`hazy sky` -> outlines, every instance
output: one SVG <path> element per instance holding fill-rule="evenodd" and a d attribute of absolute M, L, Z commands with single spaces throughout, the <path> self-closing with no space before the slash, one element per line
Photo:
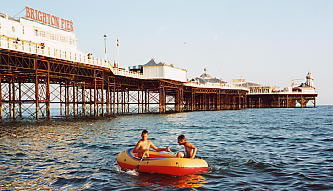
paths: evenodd
<path fill-rule="evenodd" d="M 39 0 L 12 0 L 8 1 L 1 1 L 0 12 L 13 16 L 17 15 L 24 16 L 24 11 L 20 13 L 25 5 L 73 21 L 79 44 L 79 49 L 86 53 L 91 52 L 97 57 L 104 58 L 104 47 L 103 34 L 108 35 L 108 58 L 115 59 L 115 41 L 119 37 L 120 45 L 120 67 L 126 67 L 131 65 L 144 64 L 152 58 L 187 69 L 189 78 L 200 75 L 206 67 L 209 74 L 231 81 L 231 79 L 243 77 L 249 81 L 256 82 L 266 85 L 288 86 L 292 79 L 305 79 L 306 72 L 312 72 L 315 78 L 315 85 L 319 93 L 318 104 L 333 104 L 333 91 L 331 86 L 333 70 L 332 64 L 333 58 L 333 1 L 327 0 L 231 0 L 227 1 L 219 0 L 170 0 L 166 1 L 158 0 L 122 0 L 116 1 L 110 0 L 96 1 L 62 0 L 53 1 Z"/>

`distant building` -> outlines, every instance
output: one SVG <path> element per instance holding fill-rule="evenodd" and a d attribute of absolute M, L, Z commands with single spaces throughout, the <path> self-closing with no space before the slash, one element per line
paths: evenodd
<path fill-rule="evenodd" d="M 293 83 L 292 86 L 293 86 L 292 89 L 293 92 L 310 93 L 316 93 L 315 91 L 314 82 L 314 78 L 310 72 L 306 75 L 306 79 L 305 83 L 301 83 L 301 84 L 297 86 L 297 85 Z"/>
<path fill-rule="evenodd" d="M 308 87 L 313 87 L 314 89 L 314 82 L 313 84 L 314 79 L 311 73 L 309 72 L 306 77 L 306 81 L 305 85 Z"/>
<path fill-rule="evenodd" d="M 243 87 L 261 87 L 262 85 L 257 83 L 249 82 L 248 82 L 244 79 L 240 78 L 242 79 L 234 79 L 232 80 L 232 84 L 236 85 L 234 86 Z"/>
<path fill-rule="evenodd" d="M 144 65 L 129 66 L 129 70 L 132 71 L 139 72 L 143 74 L 143 76 L 147 79 L 165 79 L 177 81 L 182 82 L 187 82 L 187 70 L 176 67 L 174 65 L 161 62 L 156 63 L 154 59 L 151 59 L 149 62 Z"/>
<path fill-rule="evenodd" d="M 271 93 L 275 91 L 278 87 L 264 86 L 260 84 L 252 82 L 249 82 L 242 78 L 240 79 L 234 79 L 232 80 L 232 84 L 238 87 L 243 87 L 248 89 L 250 94 L 253 93 Z"/>
<path fill-rule="evenodd" d="M 297 93 L 312 94 L 316 94 L 314 85 L 313 81 L 315 80 L 310 72 L 306 75 L 306 81 L 297 85 L 296 81 L 300 81 L 298 80 L 292 80 L 292 85 L 288 87 L 282 88 L 281 88 L 277 86 L 266 86 L 259 84 L 251 82 L 248 82 L 244 79 L 234 79 L 232 80 L 232 84 L 238 87 L 244 87 L 248 89 L 249 90 L 249 94 L 262 94 L 283 93 Z"/>
<path fill-rule="evenodd" d="M 198 77 L 194 77 L 196 78 L 191 79 L 191 82 L 194 82 L 200 84 L 227 84 L 227 82 L 221 79 L 214 77 L 207 73 L 207 69 L 205 67 L 204 71 L 205 72 Z"/>

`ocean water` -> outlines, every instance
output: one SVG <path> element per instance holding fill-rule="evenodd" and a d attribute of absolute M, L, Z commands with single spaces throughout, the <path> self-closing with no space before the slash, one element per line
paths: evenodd
<path fill-rule="evenodd" d="M 36 123 L 30 122 L 0 123 L 0 190 L 177 190 L 329 190 L 333 190 L 333 106 L 319 106 L 318 108 L 262 109 L 255 109 L 220 111 L 192 112 L 160 115 L 156 114 L 120 116 L 104 119 L 56 120 Z M 178 135 L 185 134 L 188 140 L 200 149 L 197 154 L 208 162 L 210 169 L 207 174 L 184 176 L 178 177 L 153 174 L 141 174 L 134 171 L 123 171 L 116 165 L 115 158 L 118 153 L 128 148 L 133 147 L 140 138 L 140 134 L 143 129 L 147 129 L 150 133 L 150 139 L 159 147 L 171 146 L 174 152 L 184 150 L 175 142 Z"/>

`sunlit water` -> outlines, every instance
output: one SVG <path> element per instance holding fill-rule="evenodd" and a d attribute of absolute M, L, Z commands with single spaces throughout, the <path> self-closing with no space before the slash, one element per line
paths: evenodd
<path fill-rule="evenodd" d="M 185 188 L 195 190 L 326 190 L 333 189 L 333 106 L 322 106 L 317 108 L 299 109 L 255 109 L 226 111 L 194 112 L 159 115 L 134 115 L 98 120 L 61 120 L 38 123 L 3 123 L 0 129 L 0 190 L 131 190 L 139 189 L 152 190 L 176 190 Z M 140 138 L 140 133 L 143 128 L 149 130 L 151 140 L 159 147 L 171 146 L 174 151 L 182 151 L 182 147 L 176 144 L 177 135 L 185 134 L 190 142 L 199 148 L 197 155 L 206 160 L 210 167 L 210 172 L 200 175 L 175 177 L 162 175 L 140 174 L 135 171 L 123 172 L 115 163 L 115 158 L 118 153 L 128 148 L 133 147 Z"/>

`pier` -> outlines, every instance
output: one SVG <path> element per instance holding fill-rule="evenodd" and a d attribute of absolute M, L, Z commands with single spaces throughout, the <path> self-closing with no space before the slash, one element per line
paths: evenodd
<path fill-rule="evenodd" d="M 16 119 L 29 118 L 38 119 L 56 117 L 110 116 L 120 114 L 149 113 L 159 113 L 193 111 L 201 111 L 233 109 L 282 107 L 296 107 L 296 102 L 300 103 L 301 107 L 305 107 L 308 101 L 313 101 L 315 105 L 316 94 L 304 94 L 300 93 L 286 94 L 271 93 L 249 94 L 247 90 L 234 88 L 202 87 L 170 80 L 154 79 L 144 79 L 138 74 L 110 66 L 106 67 L 98 60 L 83 59 L 93 64 L 85 63 L 58 58 L 54 58 L 38 54 L 38 52 L 28 53 L 15 50 L 1 48 L 0 53 L 0 119 Z M 55 117 L 51 115 L 51 109 L 59 110 Z M 36 48 L 30 50 L 43 51 L 35 44 Z"/>

